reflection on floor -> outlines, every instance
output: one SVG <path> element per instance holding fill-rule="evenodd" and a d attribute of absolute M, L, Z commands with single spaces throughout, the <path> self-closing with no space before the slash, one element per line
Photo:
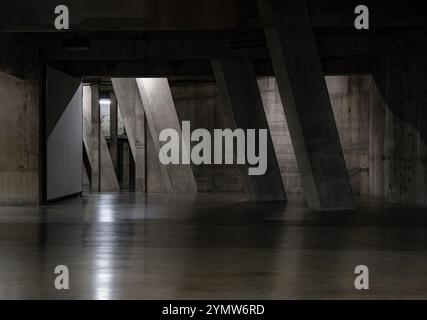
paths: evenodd
<path fill-rule="evenodd" d="M 59 299 L 130 299 L 233 298 L 237 299 L 338 298 L 427 298 L 427 211 L 421 208 L 398 207 L 372 200 L 360 199 L 358 212 L 318 213 L 307 211 L 300 199 L 291 199 L 287 205 L 278 203 L 263 204 L 246 202 L 241 195 L 139 195 L 130 194 L 94 194 L 41 207 L 0 207 L 0 298 Z M 370 272 L 370 291 L 357 291 L 354 287 L 354 267 L 361 264 L 368 265 Z M 70 290 L 57 291 L 54 286 L 54 268 L 58 265 L 67 265 L 70 271 Z"/>

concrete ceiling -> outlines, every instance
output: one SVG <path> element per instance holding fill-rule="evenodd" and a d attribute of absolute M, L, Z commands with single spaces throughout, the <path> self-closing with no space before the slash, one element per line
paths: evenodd
<path fill-rule="evenodd" d="M 263 29 L 264 23 L 259 17 L 256 0 L 101 0 L 67 0 L 60 3 L 69 5 L 71 26 L 69 31 L 56 31 L 53 26 L 55 1 L 51 0 L 37 1 L 15 0 L 0 4 L 0 20 L 1 36 L 0 53 L 5 57 L 21 56 L 22 60 L 31 60 L 30 55 L 37 55 L 45 63 L 80 76 L 179 76 L 183 75 L 200 76 L 211 75 L 210 58 L 248 58 L 253 60 L 256 72 L 260 75 L 271 74 L 269 54 L 265 44 Z M 363 1 L 369 6 L 371 17 L 371 29 L 367 31 L 358 31 L 353 27 L 355 7 L 360 1 L 347 0 L 308 0 L 311 20 L 317 39 L 320 54 L 326 73 L 368 73 L 373 60 L 389 55 L 425 55 L 427 51 L 426 31 L 427 13 L 420 1 L 409 0 L 404 2 L 389 0 Z M 70 50 L 69 42 L 87 44 L 88 50 Z"/>

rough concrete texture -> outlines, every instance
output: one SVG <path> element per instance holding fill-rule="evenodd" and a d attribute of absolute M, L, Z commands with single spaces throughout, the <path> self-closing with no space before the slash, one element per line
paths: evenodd
<path fill-rule="evenodd" d="M 192 130 L 200 128 L 207 129 L 213 136 L 213 130 L 226 128 L 225 122 L 226 122 L 224 111 L 219 100 L 216 83 L 211 81 L 195 81 L 170 81 L 170 86 L 178 117 L 180 122 L 185 121 L 190 121 Z M 197 186 L 199 192 L 230 192 L 243 193 L 245 189 L 239 168 L 239 165 L 233 164 L 214 165 L 203 164 L 199 165 L 192 165 L 192 169 Z"/>
<path fill-rule="evenodd" d="M 285 189 L 287 193 L 303 193 L 303 188 L 294 151 L 282 105 L 276 82 L 274 77 L 258 78 L 258 85 L 263 102 L 264 108 L 273 142 L 273 144 L 280 169 Z"/>
<path fill-rule="evenodd" d="M 181 129 L 167 78 L 137 78 L 136 80 L 144 109 L 148 126 L 150 131 L 157 155 L 158 155 L 162 144 L 158 139 L 160 132 L 164 129 L 173 129 L 181 135 Z M 197 193 L 197 187 L 190 165 L 182 164 L 175 165 L 161 165 L 162 173 L 165 168 L 170 180 L 172 192 Z M 186 152 L 185 150 L 189 146 L 181 146 L 181 152 Z"/>
<path fill-rule="evenodd" d="M 90 171 L 94 170 L 93 169 L 93 163 L 92 156 L 93 158 L 92 141 L 92 128 L 91 119 L 92 115 L 91 108 L 91 90 L 89 85 L 83 85 L 83 98 L 82 96 L 83 102 L 83 146 L 89 161 L 90 165 Z M 84 167 L 84 171 L 88 177 L 86 183 L 89 182 L 89 191 L 92 190 L 92 184 L 90 181 L 93 177 L 91 171 L 90 174 Z M 87 189 L 83 191 L 88 191 Z M 90 180 L 89 177 L 89 173 L 90 175 Z M 85 184 L 82 186 L 85 187 Z"/>
<path fill-rule="evenodd" d="M 0 118 L 2 122 L 0 126 L 0 204 L 35 204 L 39 202 L 39 113 L 38 98 L 39 92 L 37 81 L 24 81 L 8 74 L 0 72 Z"/>
<path fill-rule="evenodd" d="M 123 145 L 123 162 L 122 181 L 123 185 L 129 188 L 131 184 L 130 169 L 130 162 L 134 160 L 132 159 L 133 155 L 130 147 L 129 144 L 125 143 Z"/>
<path fill-rule="evenodd" d="M 137 192 L 164 192 L 171 191 L 171 183 L 165 168 L 159 163 L 150 131 L 145 129 L 144 112 L 141 98 L 138 89 L 135 78 L 113 78 L 112 81 L 115 93 L 117 97 L 119 109 L 126 129 L 126 133 L 132 153 L 135 164 L 135 177 L 136 183 L 135 187 Z"/>
<path fill-rule="evenodd" d="M 110 132 L 111 122 L 112 120 L 110 116 L 110 109 L 107 103 L 106 105 L 101 105 L 100 113 L 101 119 L 101 125 L 105 133 L 106 139 L 110 138 Z M 118 112 L 117 119 L 117 132 L 118 136 L 120 136 L 124 135 L 124 127 L 123 120 L 121 116 L 120 112 Z"/>
<path fill-rule="evenodd" d="M 147 192 L 156 193 L 171 192 L 172 188 L 169 176 L 165 170 L 166 175 L 162 174 L 162 170 L 163 165 L 159 161 L 158 153 L 153 140 L 151 132 L 147 127 L 145 131 L 146 135 L 146 184 L 146 188 Z"/>
<path fill-rule="evenodd" d="M 250 60 L 213 60 L 212 64 L 221 101 L 222 106 L 228 115 L 233 125 L 232 129 L 239 128 L 244 130 L 253 129 L 262 129 L 267 130 L 266 153 L 266 172 L 261 175 L 249 175 L 249 170 L 247 166 L 242 172 L 243 180 L 245 181 L 249 195 L 252 200 L 263 201 L 286 201 L 286 195 L 283 182 L 272 141 L 267 120 L 252 64 Z M 246 150 L 250 147 L 246 144 Z"/>
<path fill-rule="evenodd" d="M 338 210 L 354 208 L 352 191 L 325 81 L 320 58 L 311 24 L 306 1 L 302 0 L 279 1 L 275 0 L 259 0 L 260 13 L 264 21 L 270 24 L 264 29 L 272 63 L 288 124 L 304 187 L 304 195 L 310 209 L 321 210 Z"/>
<path fill-rule="evenodd" d="M 120 191 L 120 189 L 115 170 L 105 136 L 103 131 L 101 131 L 100 136 L 100 143 L 101 151 L 100 155 L 101 163 L 100 161 L 101 181 L 101 192 L 115 192 Z"/>
<path fill-rule="evenodd" d="M 372 89 L 370 76 L 328 76 L 325 77 L 339 136 L 351 182 L 353 193 L 359 195 L 369 195 L 369 141 L 370 137 L 369 128 L 370 101 Z M 285 178 L 286 188 L 287 193 L 303 193 L 303 188 L 286 120 L 282 107 L 276 81 L 273 77 L 258 79 L 258 81 L 272 136 L 274 145 L 282 174 Z"/>
<path fill-rule="evenodd" d="M 369 122 L 371 91 L 371 76 L 327 76 L 326 81 L 341 143 L 354 194 L 369 195 L 369 189 L 369 162 Z M 261 95 L 278 162 L 287 193 L 303 193 L 303 188 L 294 151 L 276 82 L 274 77 L 258 78 L 258 85 Z M 225 120 L 218 96 L 216 84 L 211 82 L 188 82 L 176 81 L 171 83 L 171 89 L 180 121 L 189 120 L 194 128 L 205 128 L 211 131 L 215 128 L 225 128 Z M 244 187 L 237 165 L 224 165 L 220 166 L 208 165 L 192 166 L 197 183 L 200 192 L 244 192 Z"/>
<path fill-rule="evenodd" d="M 119 191 L 120 189 L 106 140 L 105 135 L 103 130 L 100 130 L 100 137 L 99 141 L 100 145 L 100 191 L 106 192 L 107 191 Z M 83 135 L 84 147 L 86 148 L 92 170 L 93 158 L 94 151 L 93 147 L 96 143 L 92 137 L 92 128 L 93 124 L 92 119 L 92 108 L 91 101 L 92 99 L 90 86 L 83 86 Z"/>
<path fill-rule="evenodd" d="M 100 172 L 100 135 L 101 130 L 100 125 L 100 116 L 99 93 L 99 84 L 93 83 L 90 86 L 89 91 L 84 92 L 87 94 L 90 93 L 88 96 L 88 100 L 84 99 L 87 104 L 88 109 L 90 105 L 90 121 L 87 127 L 90 134 L 88 142 L 89 142 L 88 148 L 87 150 L 90 154 L 89 158 L 91 165 L 91 190 L 98 193 L 101 189 Z"/>
<path fill-rule="evenodd" d="M 377 62 L 374 74 L 371 108 L 370 131 L 370 165 L 372 174 L 370 178 L 370 194 L 394 202 L 404 204 L 427 205 L 427 110 L 426 106 L 427 100 L 427 91 L 425 87 L 427 80 L 427 58 L 406 58 L 390 57 Z"/>
<path fill-rule="evenodd" d="M 427 165 L 426 128 L 425 93 L 420 85 L 408 86 L 409 80 L 418 83 L 412 79 L 424 76 L 422 64 L 404 64 L 395 59 L 388 59 L 377 72 L 375 81 L 372 76 L 327 76 L 326 81 L 348 172 L 350 176 L 353 192 L 359 195 L 368 195 L 381 198 L 388 201 L 403 204 L 426 205 Z M 289 133 L 286 127 L 286 120 L 278 111 L 280 102 L 273 78 L 258 80 L 273 138 L 273 140 L 282 171 L 286 178 L 287 193 L 303 191 L 291 141 L 287 139 Z M 289 187 L 291 178 L 295 178 L 296 184 Z"/>
<path fill-rule="evenodd" d="M 371 91 L 370 80 L 371 76 L 328 76 L 325 77 L 337 127 L 349 177 L 351 182 L 353 193 L 359 195 L 369 195 L 369 141 L 370 137 L 369 126 L 369 114 Z"/>
<path fill-rule="evenodd" d="M 117 158 L 118 152 L 117 148 L 118 136 L 118 112 L 117 99 L 113 91 L 110 94 L 110 106 L 109 111 L 110 117 L 109 121 L 110 123 L 110 127 L 108 131 L 110 140 L 110 153 L 113 165 L 116 172 L 117 172 Z M 108 137 L 108 135 L 105 130 L 104 132 Z"/>

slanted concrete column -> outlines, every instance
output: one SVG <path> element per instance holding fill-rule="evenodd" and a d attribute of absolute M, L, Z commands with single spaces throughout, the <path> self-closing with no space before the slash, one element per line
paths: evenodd
<path fill-rule="evenodd" d="M 267 121 L 256 79 L 251 62 L 248 60 L 213 60 L 212 64 L 218 88 L 219 95 L 226 113 L 232 118 L 234 128 L 240 128 L 244 130 L 251 129 L 267 129 L 267 171 L 262 175 L 248 175 L 248 169 L 244 170 L 243 177 L 250 195 L 253 200 L 264 201 L 286 201 L 286 195 L 282 180 Z"/>
<path fill-rule="evenodd" d="M 105 133 L 101 130 L 100 144 L 101 150 L 101 159 L 100 163 L 101 173 L 101 191 L 104 192 L 108 191 L 109 192 L 113 192 L 120 191 L 119 183 L 117 180 L 116 172 L 114 169 L 113 161 L 111 159 L 110 151 L 108 148 L 107 139 L 105 139 Z"/>
<path fill-rule="evenodd" d="M 105 134 L 101 128 L 100 139 L 100 146 L 101 150 L 100 155 L 100 172 L 101 178 L 100 180 L 101 184 L 101 188 L 100 188 L 102 192 L 115 192 L 120 191 L 120 187 L 117 178 L 116 174 L 106 139 Z"/>
<path fill-rule="evenodd" d="M 91 134 L 90 141 L 91 145 L 90 149 L 92 170 L 91 171 L 92 176 L 91 179 L 91 191 L 101 191 L 100 174 L 100 137 L 101 133 L 100 122 L 100 115 L 99 92 L 99 84 L 95 83 L 90 84 L 91 98 L 91 118 L 90 116 L 91 124 Z"/>
<path fill-rule="evenodd" d="M 141 103 L 135 104 L 135 150 L 137 150 L 138 156 L 138 161 L 135 161 L 135 180 L 136 190 L 142 192 L 146 192 L 147 188 L 146 179 L 147 174 L 146 171 L 146 140 L 145 116 L 143 108 Z M 138 94 L 135 95 L 138 97 Z"/>
<path fill-rule="evenodd" d="M 298 164 L 304 187 L 304 192 L 309 208 L 317 210 L 329 210 L 352 209 L 354 206 L 351 187 L 330 102 L 319 55 L 309 16 L 308 8 L 305 0 L 257 0 L 261 16 L 263 20 L 266 39 L 273 67 Z"/>
<path fill-rule="evenodd" d="M 110 94 L 110 102 L 111 100 L 110 109 L 110 150 L 111 158 L 115 171 L 117 171 L 117 149 L 118 127 L 118 117 L 117 100 L 115 95 L 113 91 Z"/>
<path fill-rule="evenodd" d="M 146 116 L 147 122 L 152 138 L 157 155 L 159 155 L 161 145 L 159 141 L 159 134 L 164 129 L 173 129 L 181 134 L 181 129 L 167 78 L 136 78 L 137 84 Z M 175 165 L 160 165 L 163 175 L 165 171 L 169 177 L 172 191 L 177 192 L 193 193 L 197 192 L 197 188 L 190 164 L 177 164 Z M 190 150 L 184 150 L 190 146 L 183 145 L 181 152 L 187 152 Z"/>
<path fill-rule="evenodd" d="M 145 169 L 146 167 L 146 149 L 148 145 L 150 137 L 145 135 L 145 117 L 142 103 L 137 86 L 135 78 L 113 78 L 112 81 L 114 89 L 118 102 L 118 106 L 122 116 L 132 154 L 135 162 L 135 187 L 137 192 L 164 192 L 165 189 L 161 175 L 159 166 L 157 162 L 150 161 L 150 177 L 154 178 L 149 180 L 148 173 Z"/>
<path fill-rule="evenodd" d="M 106 140 L 103 130 L 99 126 L 99 135 L 96 135 L 94 140 L 94 131 L 96 133 L 97 119 L 99 124 L 99 118 L 93 120 L 93 106 L 95 101 L 99 102 L 98 100 L 94 100 L 94 96 L 92 93 L 93 86 L 83 86 L 83 137 L 84 147 L 88 156 L 91 169 L 91 191 L 114 192 L 119 191 L 120 189 Z M 94 168 L 96 168 L 95 176 L 97 179 L 94 184 L 93 180 L 94 176 Z M 97 95 L 95 90 L 95 96 Z"/>
<path fill-rule="evenodd" d="M 87 157 L 87 161 L 85 164 L 90 166 L 86 170 L 88 175 L 88 179 L 90 183 L 90 189 L 92 192 L 92 187 L 93 185 L 91 181 L 92 177 L 92 172 L 93 164 L 92 157 L 93 159 L 92 138 L 92 126 L 91 122 L 92 112 L 91 89 L 90 85 L 83 85 L 83 146 L 85 153 Z"/>

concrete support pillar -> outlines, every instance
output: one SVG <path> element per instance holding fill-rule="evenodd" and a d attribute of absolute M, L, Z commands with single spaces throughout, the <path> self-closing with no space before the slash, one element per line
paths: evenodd
<path fill-rule="evenodd" d="M 268 133 L 267 136 L 267 171 L 262 175 L 248 175 L 248 169 L 244 170 L 243 174 L 243 178 L 246 184 L 246 189 L 250 192 L 251 199 L 261 201 L 286 201 L 286 195 L 283 184 L 267 121 L 255 75 L 250 60 L 213 60 L 212 65 L 217 83 L 219 95 L 226 112 L 232 120 L 234 128 L 240 128 L 244 130 L 251 129 L 266 129 Z"/>
<path fill-rule="evenodd" d="M 111 157 L 107 142 L 105 137 L 105 133 L 101 129 L 100 138 L 100 146 L 101 150 L 100 155 L 100 173 L 101 177 L 100 181 L 101 185 L 100 190 L 103 192 L 115 192 L 120 191 L 120 187 L 117 178 L 113 163 Z"/>
<path fill-rule="evenodd" d="M 110 102 L 111 100 L 110 109 L 110 150 L 111 158 L 115 171 L 117 171 L 117 148 L 118 126 L 118 115 L 117 100 L 115 95 L 113 91 L 110 94 Z"/>
<path fill-rule="evenodd" d="M 91 190 L 96 192 L 97 191 L 101 191 L 100 172 L 100 137 L 101 133 L 100 120 L 99 88 L 99 84 L 95 83 L 90 84 L 91 96 L 91 118 L 90 116 L 91 124 L 91 136 L 90 140 L 91 148 L 90 146 L 91 162 L 92 169 L 91 172 Z"/>
<path fill-rule="evenodd" d="M 91 88 L 89 85 L 84 85 L 83 88 L 83 149 L 84 147 L 83 153 L 85 169 L 87 173 L 89 182 L 89 191 L 92 191 L 93 184 L 91 183 L 92 177 L 93 160 L 92 162 L 93 155 L 92 142 L 92 123 L 91 125 L 92 111 Z"/>
<path fill-rule="evenodd" d="M 143 108 L 141 103 L 135 104 L 135 148 L 138 158 L 135 162 L 135 187 L 137 192 L 147 192 L 147 178 L 146 167 L 146 139 L 145 116 Z"/>
<path fill-rule="evenodd" d="M 317 210 L 331 210 L 354 209 L 351 187 L 330 102 L 319 55 L 309 16 L 308 8 L 305 0 L 258 0 L 259 9 L 265 28 L 265 35 L 273 67 L 298 164 L 304 187 L 305 195 L 309 208 Z"/>
<path fill-rule="evenodd" d="M 147 192 L 147 176 L 145 168 L 146 168 L 146 142 L 147 140 L 145 134 L 145 117 L 141 99 L 137 87 L 135 78 L 113 78 L 112 81 L 119 108 L 122 116 L 132 154 L 135 162 L 135 188 L 136 192 Z M 162 186 L 156 187 L 154 183 L 153 188 L 154 193 L 164 191 Z M 153 168 L 153 175 L 158 172 L 157 177 L 160 177 L 160 168 Z M 162 180 L 158 178 L 157 181 Z"/>
<path fill-rule="evenodd" d="M 160 132 L 164 129 L 173 129 L 181 134 L 181 129 L 167 78 L 137 78 L 136 80 L 142 101 L 148 125 L 154 144 L 157 156 L 159 153 L 161 145 L 158 139 Z M 160 165 L 162 174 L 168 190 L 175 192 L 193 193 L 197 192 L 197 188 L 190 164 L 180 164 L 178 165 Z M 189 146 L 181 145 L 181 152 L 188 152 Z M 170 180 L 170 186 L 166 183 Z"/>
<path fill-rule="evenodd" d="M 95 84 L 95 91 L 92 91 L 94 87 L 93 85 L 89 86 L 83 86 L 83 137 L 84 147 L 88 156 L 91 169 L 91 190 L 95 192 L 115 192 L 120 190 L 119 184 L 117 178 L 104 133 L 100 126 L 100 118 L 96 116 L 96 112 L 94 119 L 94 105 L 98 104 L 97 108 L 99 112 L 99 100 L 95 100 L 98 95 L 96 89 L 97 86 Z M 94 177 L 97 177 L 94 183 Z"/>

